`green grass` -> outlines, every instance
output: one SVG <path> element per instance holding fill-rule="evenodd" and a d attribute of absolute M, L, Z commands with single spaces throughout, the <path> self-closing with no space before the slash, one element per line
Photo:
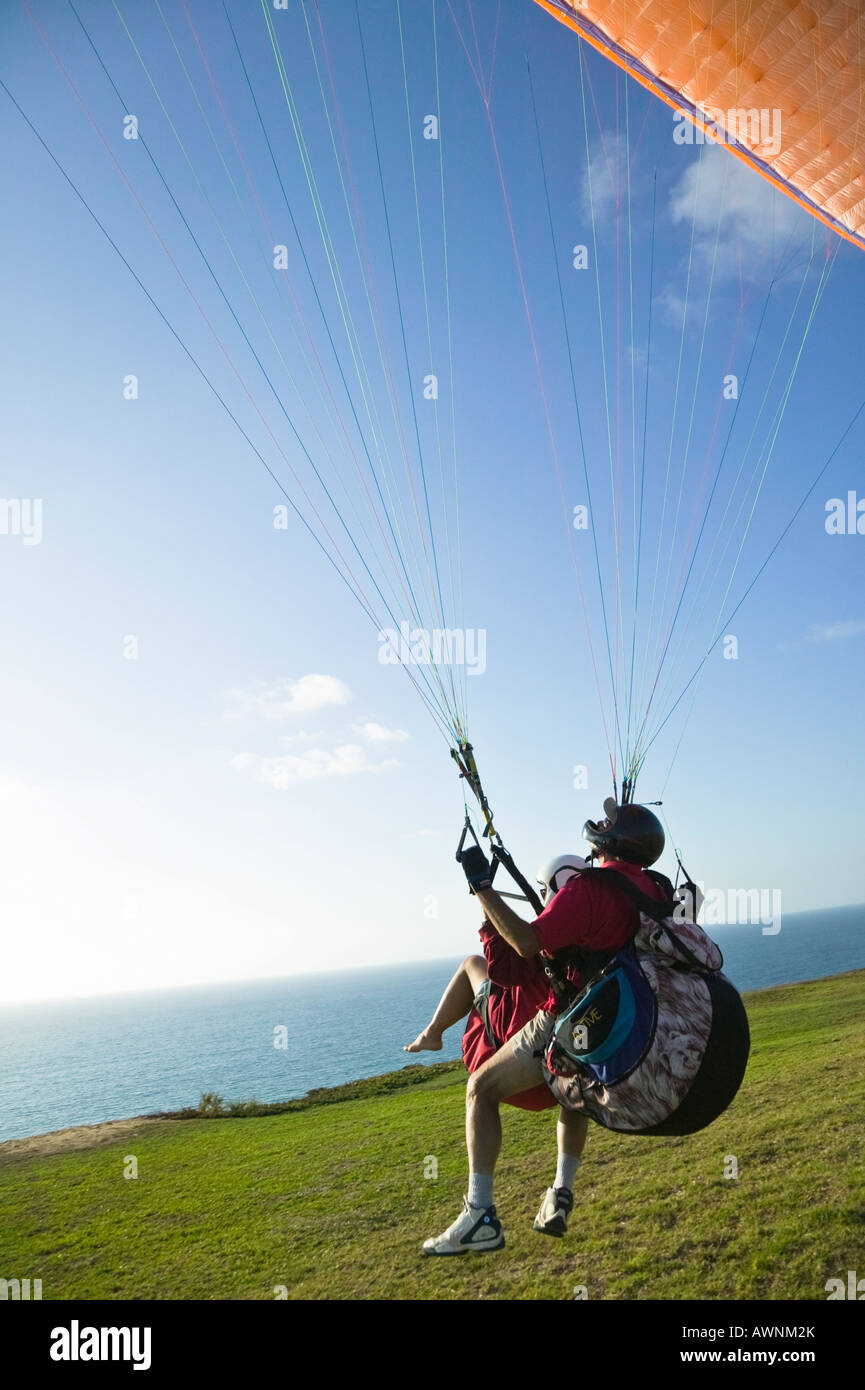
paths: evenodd
<path fill-rule="evenodd" d="M 286 1113 L 227 1119 L 160 1119 L 122 1141 L 52 1156 L 7 1158 L 0 1168 L 0 1277 L 42 1278 L 43 1298 L 270 1299 L 282 1284 L 292 1299 L 571 1299 L 576 1285 L 586 1285 L 589 1298 L 825 1299 L 824 1282 L 853 1268 L 865 1277 L 865 1160 L 861 1151 L 865 1108 L 865 970 L 825 980 L 764 991 L 747 997 L 754 1046 L 743 1088 L 730 1110 L 708 1130 L 687 1139 L 637 1139 L 591 1127 L 569 1232 L 562 1241 L 538 1237 L 530 1225 L 554 1168 L 555 1112 L 533 1115 L 506 1108 L 496 1200 L 507 1236 L 507 1249 L 489 1256 L 430 1261 L 419 1256 L 422 1239 L 443 1229 L 456 1216 L 466 1180 L 463 1135 L 464 1073 L 452 1065 L 355 1084 L 336 1103 L 328 1092 Z M 138 1179 L 123 1178 L 124 1156 L 138 1158 Z M 726 1155 L 738 1158 L 738 1180 L 723 1177 Z M 423 1178 L 427 1155 L 438 1158 L 438 1180 Z"/>

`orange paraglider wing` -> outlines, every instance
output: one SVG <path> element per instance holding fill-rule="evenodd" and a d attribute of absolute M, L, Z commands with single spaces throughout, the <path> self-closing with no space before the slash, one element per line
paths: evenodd
<path fill-rule="evenodd" d="M 865 46 L 861 0 L 752 0 L 641 0 L 535 0 L 539 4 L 713 138 L 843 237 L 865 249 L 865 170 L 863 164 Z"/>

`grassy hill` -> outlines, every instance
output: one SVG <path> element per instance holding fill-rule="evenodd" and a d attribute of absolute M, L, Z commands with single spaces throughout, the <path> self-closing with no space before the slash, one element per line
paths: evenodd
<path fill-rule="evenodd" d="M 272 1299 L 281 1285 L 290 1299 L 570 1299 L 581 1284 L 592 1299 L 826 1299 L 825 1281 L 853 1269 L 865 1276 L 865 1159 L 861 1137 L 865 1102 L 865 970 L 746 996 L 754 1046 L 743 1088 L 730 1110 L 706 1131 L 687 1139 L 627 1139 L 592 1126 L 578 1182 L 572 1228 L 562 1241 L 539 1237 L 530 1226 L 555 1167 L 555 1111 L 536 1116 L 506 1108 L 496 1202 L 506 1230 L 507 1248 L 489 1256 L 430 1261 L 419 1256 L 422 1239 L 443 1229 L 457 1214 L 465 1184 L 463 1125 L 465 1073 L 453 1063 L 358 1083 L 281 1112 L 246 1118 L 158 1119 L 78 1131 L 77 1148 L 50 1142 L 0 1144 L 0 1278 L 42 1278 L 43 1298 Z M 738 1160 L 738 1179 L 723 1176 L 730 1154 Z M 137 1158 L 138 1178 L 124 1178 L 129 1156 Z M 437 1160 L 438 1178 L 424 1177 L 431 1155 Z"/>

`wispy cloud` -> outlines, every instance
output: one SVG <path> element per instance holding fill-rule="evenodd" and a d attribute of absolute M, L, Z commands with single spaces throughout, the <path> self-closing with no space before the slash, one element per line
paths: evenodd
<path fill-rule="evenodd" d="M 807 218 L 790 199 L 772 189 L 768 183 L 725 150 L 709 145 L 703 148 L 701 158 L 690 163 L 670 192 L 669 211 L 674 224 L 695 225 L 695 248 L 703 261 L 715 261 L 716 275 L 730 272 L 738 267 L 741 252 L 752 258 L 758 254 L 768 254 L 783 247 L 797 225 L 807 226 Z"/>
<path fill-rule="evenodd" d="M 401 729 L 390 729 L 373 721 L 369 721 L 363 724 L 353 726 L 354 732 L 366 742 L 376 744 L 408 741 L 412 735 Z"/>
<path fill-rule="evenodd" d="M 312 742 L 327 736 L 320 731 L 299 730 L 295 733 L 289 734 L 280 734 L 278 741 L 281 747 L 290 747 Z"/>
<path fill-rule="evenodd" d="M 660 312 L 667 322 L 681 329 L 682 320 L 686 310 L 686 302 L 682 295 L 670 285 L 665 285 L 655 296 L 655 308 Z"/>
<path fill-rule="evenodd" d="M 594 152 L 590 158 L 583 176 L 581 194 L 584 211 L 593 213 L 594 217 L 602 220 L 615 208 L 621 205 L 625 199 L 637 173 L 633 159 L 629 159 L 629 149 L 624 137 L 607 130 L 594 146 Z"/>
<path fill-rule="evenodd" d="M 865 620 L 844 620 L 831 623 L 811 625 L 805 640 L 816 643 L 840 641 L 861 635 L 865 632 Z"/>
<path fill-rule="evenodd" d="M 233 768 L 281 791 L 295 783 L 321 780 L 326 778 L 352 776 L 384 772 L 399 765 L 395 760 L 371 761 L 369 751 L 360 744 L 343 744 L 332 749 L 316 748 L 301 754 L 290 754 L 268 757 L 252 754 L 239 754 L 230 759 L 230 764 Z"/>
<path fill-rule="evenodd" d="M 274 722 L 313 712 L 328 707 L 343 706 L 351 701 L 353 696 L 349 687 L 336 677 L 322 674 L 308 674 L 296 680 L 284 679 L 271 684 L 260 682 L 244 688 L 235 688 L 227 692 L 232 714 L 252 714 Z"/>
<path fill-rule="evenodd" d="M 280 733 L 276 741 L 279 752 L 240 752 L 230 758 L 229 765 L 238 772 L 280 790 L 293 784 L 384 772 L 400 765 L 396 760 L 379 752 L 387 746 L 408 741 L 411 734 L 399 728 L 390 728 L 374 720 L 366 720 L 330 733 L 314 732 L 304 729 Z M 345 683 L 333 676 L 311 673 L 299 679 L 257 684 L 229 691 L 232 713 L 250 715 L 274 723 L 348 704 L 354 697 Z"/>

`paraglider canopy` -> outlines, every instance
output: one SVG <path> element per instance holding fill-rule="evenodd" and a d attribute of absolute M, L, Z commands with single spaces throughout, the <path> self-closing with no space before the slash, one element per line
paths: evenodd
<path fill-rule="evenodd" d="M 812 7 L 795 0 L 755 0 L 747 5 L 728 0 L 700 4 L 681 0 L 646 0 L 638 6 L 623 0 L 536 0 L 543 7 L 661 98 L 847 240 L 865 249 L 865 170 L 862 158 L 862 84 L 865 56 L 861 8 L 856 0 L 820 0 Z"/>

